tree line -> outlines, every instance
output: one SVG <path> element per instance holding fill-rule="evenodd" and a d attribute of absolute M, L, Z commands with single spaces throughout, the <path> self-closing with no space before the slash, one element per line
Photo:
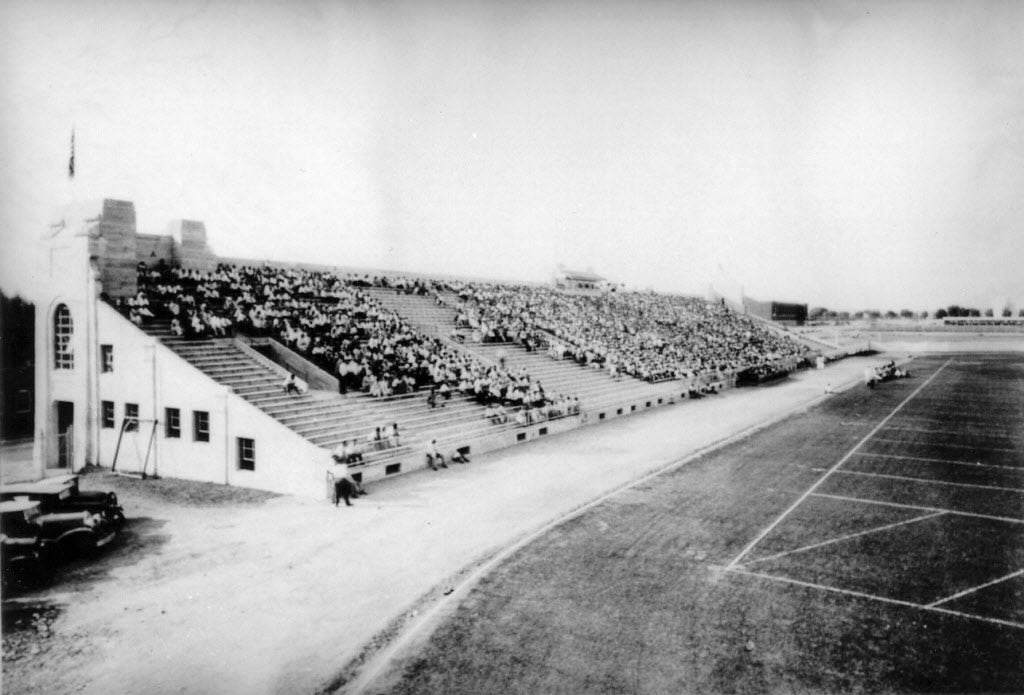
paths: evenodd
<path fill-rule="evenodd" d="M 0 412 L 0 437 L 5 439 L 31 436 L 33 429 L 34 356 L 34 305 L 18 296 L 9 297 L 0 289 L 0 377 L 2 385 L 2 408 Z"/>
<path fill-rule="evenodd" d="M 1013 317 L 1013 311 L 1008 307 L 997 313 L 991 308 L 982 310 L 970 307 L 964 307 L 954 304 L 945 307 L 941 307 L 933 312 L 925 311 L 916 312 L 908 309 L 897 311 L 862 310 L 854 312 L 830 310 L 824 307 L 813 307 L 808 311 L 808 320 L 841 320 L 880 319 L 926 319 L 931 318 L 940 319 L 948 317 L 993 317 L 997 316 L 1006 318 Z M 1018 311 L 1017 316 L 1024 317 L 1024 307 Z"/>

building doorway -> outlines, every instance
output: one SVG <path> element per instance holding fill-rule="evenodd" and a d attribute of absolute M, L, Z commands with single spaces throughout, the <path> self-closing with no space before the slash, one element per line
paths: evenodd
<path fill-rule="evenodd" d="M 74 403 L 65 401 L 56 401 L 57 417 L 57 468 L 72 468 L 74 460 Z"/>

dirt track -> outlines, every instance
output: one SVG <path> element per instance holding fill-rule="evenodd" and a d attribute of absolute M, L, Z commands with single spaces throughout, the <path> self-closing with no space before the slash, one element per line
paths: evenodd
<path fill-rule="evenodd" d="M 226 693 L 313 692 L 332 682 L 373 637 L 419 600 L 440 600 L 453 577 L 533 530 L 588 501 L 702 447 L 821 396 L 825 385 L 856 379 L 865 364 L 884 361 L 877 357 L 845 360 L 822 372 L 806 372 L 775 387 L 734 392 L 622 419 L 475 459 L 471 464 L 437 472 L 418 473 L 378 484 L 352 508 L 335 508 L 323 502 L 288 497 L 209 504 L 163 496 L 121 481 L 87 480 L 84 487 L 116 487 L 131 519 L 128 533 L 97 562 L 68 566 L 53 587 L 5 601 L 5 614 L 13 618 L 22 607 L 21 623 L 5 625 L 4 690 L 22 693 Z"/>

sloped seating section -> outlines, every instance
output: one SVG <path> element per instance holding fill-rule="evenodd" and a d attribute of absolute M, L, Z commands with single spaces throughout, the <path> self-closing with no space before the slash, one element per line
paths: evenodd
<path fill-rule="evenodd" d="M 367 278 L 293 268 L 220 265 L 212 273 L 160 265 L 153 268 L 139 267 L 139 296 L 118 305 L 137 325 L 150 318 L 169 318 L 171 333 L 177 337 L 194 338 L 228 335 L 238 331 L 254 335 L 270 335 L 332 374 L 338 375 L 343 391 L 360 390 L 377 397 L 414 393 L 426 387 L 456 388 L 468 382 L 485 385 L 475 392 L 480 401 L 498 400 L 515 408 L 528 402 L 540 406 L 547 401 L 523 374 L 513 374 L 479 362 L 439 340 L 413 328 L 398 312 L 383 306 L 364 288 L 371 286 L 422 296 L 443 286 L 439 283 L 381 277 Z"/>
<path fill-rule="evenodd" d="M 623 374 L 649 382 L 671 379 L 698 379 L 711 374 L 734 373 L 753 366 L 780 362 L 799 363 L 809 352 L 806 346 L 722 305 L 691 297 L 650 293 L 612 292 L 596 295 L 573 295 L 542 286 L 511 286 L 471 283 L 460 288 L 457 324 L 472 329 L 472 342 L 513 341 L 529 349 L 546 348 L 556 357 L 568 357 L 583 365 L 597 365 L 615 375 Z"/>
<path fill-rule="evenodd" d="M 329 449 L 354 441 L 362 452 L 361 465 L 395 472 L 423 466 L 423 444 L 436 439 L 441 450 L 464 449 L 486 441 L 493 447 L 675 401 L 696 390 L 714 391 L 745 365 L 800 359 L 807 349 L 721 306 L 691 298 L 636 293 L 589 296 L 564 295 L 546 287 L 501 285 L 334 273 L 292 268 L 221 265 L 210 273 L 161 265 L 138 268 L 139 295 L 117 305 L 126 316 L 160 339 L 183 358 L 316 445 Z M 318 391 L 296 394 L 283 388 L 287 371 L 234 339 L 235 334 L 272 337 L 340 379 L 341 393 Z"/>
<path fill-rule="evenodd" d="M 435 438 L 446 451 L 473 445 L 481 439 L 510 431 L 527 423 L 517 423 L 514 411 L 501 421 L 488 417 L 488 411 L 473 398 L 454 391 L 431 407 L 426 393 L 421 392 L 377 398 L 363 393 L 351 393 L 345 396 L 329 392 L 287 393 L 284 388 L 285 371 L 227 337 L 187 338 L 172 334 L 167 319 L 150 319 L 143 323 L 143 328 L 188 362 L 313 443 L 331 451 L 346 442 L 355 443 L 362 459 L 353 466 L 357 472 L 375 467 L 408 470 L 423 465 L 423 444 Z M 531 417 L 531 424 L 539 422 L 542 416 L 539 412 Z"/>

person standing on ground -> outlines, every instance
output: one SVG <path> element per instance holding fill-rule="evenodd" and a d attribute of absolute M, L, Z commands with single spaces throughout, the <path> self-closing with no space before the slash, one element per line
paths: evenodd
<path fill-rule="evenodd" d="M 352 506 L 350 498 L 357 495 L 356 487 L 346 464 L 336 458 L 328 468 L 327 471 L 328 478 L 333 484 L 334 491 L 333 496 L 333 502 L 335 507 L 339 506 L 339 501 L 343 498 L 346 506 Z"/>
<path fill-rule="evenodd" d="M 432 470 L 438 470 L 437 466 L 438 462 L 442 468 L 448 468 L 443 455 L 437 448 L 437 439 L 432 439 L 426 450 L 426 454 L 428 465 Z"/>

